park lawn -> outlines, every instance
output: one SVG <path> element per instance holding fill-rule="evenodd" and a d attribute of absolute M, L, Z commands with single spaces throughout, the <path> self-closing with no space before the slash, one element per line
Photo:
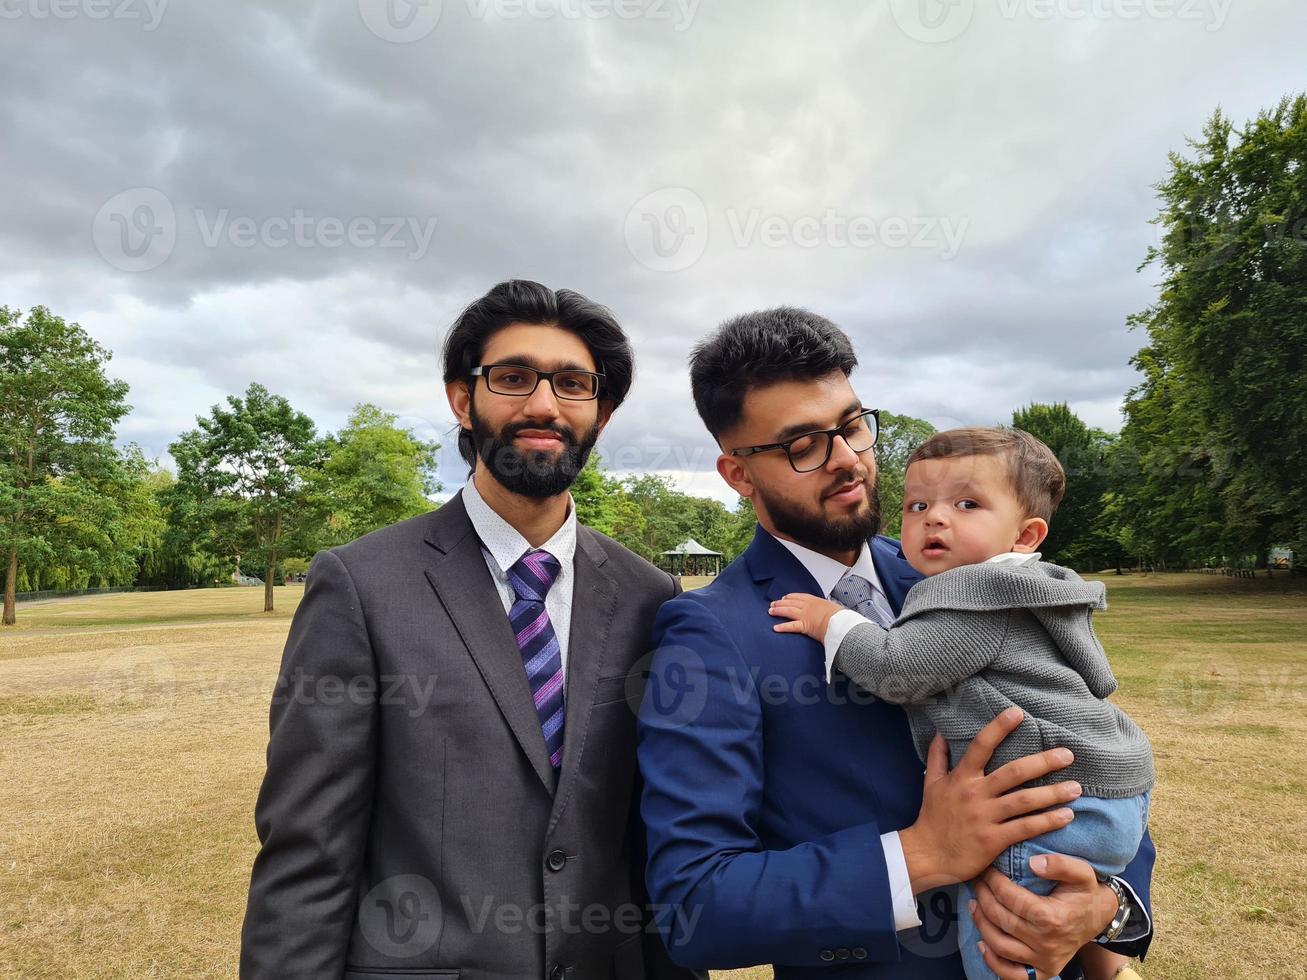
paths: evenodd
<path fill-rule="evenodd" d="M 0 631 L 0 659 L 6 671 L 0 701 L 0 977 L 190 978 L 234 976 L 248 873 L 257 846 L 251 811 L 263 770 L 268 702 L 285 635 L 303 586 L 277 588 L 277 613 L 263 614 L 261 588 L 114 595 L 19 606 L 19 626 Z M 1110 609 L 1094 619 L 1122 684 L 1117 700 L 1151 734 L 1160 780 L 1154 795 L 1152 830 L 1160 855 L 1153 894 L 1159 936 L 1143 972 L 1148 978 L 1301 977 L 1307 957 L 1307 775 L 1307 582 L 1196 575 L 1108 577 Z M 771 972 L 762 968 L 717 977 L 762 978 Z"/>

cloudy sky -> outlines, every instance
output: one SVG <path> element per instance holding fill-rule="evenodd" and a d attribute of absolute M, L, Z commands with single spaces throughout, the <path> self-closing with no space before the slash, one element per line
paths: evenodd
<path fill-rule="evenodd" d="M 1115 430 L 1140 336 L 1126 331 L 1125 317 L 1151 302 L 1157 272 L 1135 270 L 1155 237 L 1153 185 L 1218 104 L 1239 122 L 1306 85 L 1307 5 L 1300 0 L 564 0 L 221 0 L 0 0 L 0 305 L 44 306 L 81 325 L 115 353 L 110 372 L 130 382 L 133 411 L 118 433 L 168 464 L 167 445 L 213 404 L 257 380 L 334 430 L 357 402 L 372 401 L 446 446 L 440 475 L 450 489 L 462 482 L 439 378 L 438 341 L 459 308 L 500 279 L 522 276 L 577 289 L 613 307 L 634 338 L 638 361 L 637 387 L 600 444 L 613 469 L 664 471 L 692 493 L 728 497 L 711 467 L 716 453 L 692 410 L 684 362 L 690 344 L 730 314 L 777 304 L 806 305 L 835 319 L 854 339 L 863 362 L 853 381 L 867 404 L 946 425 L 1001 422 L 1027 401 L 1066 400 L 1088 422 Z"/>

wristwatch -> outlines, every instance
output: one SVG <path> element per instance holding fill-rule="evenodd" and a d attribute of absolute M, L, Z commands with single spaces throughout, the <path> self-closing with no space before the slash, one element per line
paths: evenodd
<path fill-rule="evenodd" d="M 1111 921 L 1094 941 L 1100 944 L 1114 942 L 1123 932 L 1132 910 L 1130 900 L 1124 888 L 1118 880 L 1112 877 L 1099 877 L 1100 883 L 1107 884 L 1117 897 L 1117 909 Z"/>

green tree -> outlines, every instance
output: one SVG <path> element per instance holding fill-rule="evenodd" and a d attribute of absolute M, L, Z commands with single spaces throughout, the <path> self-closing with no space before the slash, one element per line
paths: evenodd
<path fill-rule="evenodd" d="M 1127 421 L 1110 456 L 1108 510 L 1122 549 L 1139 566 L 1185 567 L 1221 553 L 1229 536 L 1222 520 L 1223 506 L 1214 464 L 1219 463 L 1219 450 L 1207 444 L 1192 398 L 1193 392 L 1159 362 L 1155 352 L 1145 348 L 1132 361 L 1145 375 L 1144 381 L 1127 395 L 1125 406 Z"/>
<path fill-rule="evenodd" d="M 165 517 L 154 489 L 151 465 L 137 445 L 131 444 L 118 453 L 117 463 L 96 487 L 100 492 L 99 501 L 89 521 L 83 521 L 79 530 L 83 553 L 77 562 L 79 567 L 100 580 L 103 586 L 122 586 L 135 584 L 143 556 L 160 544 L 166 529 Z"/>
<path fill-rule="evenodd" d="M 685 495 L 676 490 L 670 480 L 662 475 L 650 473 L 637 476 L 628 476 L 622 482 L 623 490 L 643 516 L 644 525 L 637 538 L 624 544 L 650 561 L 660 561 L 663 552 L 681 543 L 687 535 L 688 522 L 684 506 Z"/>
<path fill-rule="evenodd" d="M 746 550 L 753 540 L 757 526 L 757 517 L 750 498 L 740 497 L 732 513 L 734 528 L 732 535 L 725 543 L 725 548 L 720 548 L 728 560 L 734 560 Z"/>
<path fill-rule="evenodd" d="M 898 539 L 901 533 L 904 477 L 906 473 L 907 461 L 913 450 L 937 431 L 929 422 L 905 415 L 899 415 L 881 410 L 880 415 L 880 431 L 875 450 L 878 475 L 878 488 L 882 511 L 882 533 Z"/>
<path fill-rule="evenodd" d="M 419 441 L 411 430 L 397 426 L 397 417 L 371 404 L 356 405 L 343 430 L 325 440 L 325 459 L 320 470 L 309 469 L 305 473 L 316 495 L 319 510 L 326 513 L 328 543 L 343 543 L 366 533 L 427 512 L 435 507 L 427 497 L 441 489 L 435 475 L 439 443 Z"/>
<path fill-rule="evenodd" d="M 1307 546 L 1307 347 L 1307 96 L 1298 94 L 1238 128 L 1218 110 L 1207 123 L 1201 139 L 1189 142 L 1192 155 L 1170 154 L 1170 174 L 1159 186 L 1161 239 L 1140 268 L 1154 264 L 1163 271 L 1158 301 L 1128 321 L 1148 334 L 1148 343 L 1133 359 L 1143 378 L 1127 397 L 1122 443 L 1124 509 L 1135 515 L 1131 530 L 1139 546 L 1155 554 L 1193 560 L 1209 555 L 1265 554 L 1273 542 Z"/>
<path fill-rule="evenodd" d="M 723 566 L 739 555 L 752 539 L 755 520 L 751 505 L 741 497 L 733 511 L 716 499 L 693 496 L 677 490 L 667 477 L 657 474 L 626 477 L 622 484 L 628 498 L 634 502 L 643 516 L 644 527 L 639 539 L 623 543 L 651 561 L 660 562 L 665 551 L 672 549 L 692 537 L 705 546 L 723 555 Z"/>
<path fill-rule="evenodd" d="M 718 500 L 690 495 L 677 490 L 668 478 L 659 474 L 647 474 L 618 478 L 607 475 L 597 457 L 593 455 L 571 489 L 580 522 L 611 536 L 628 548 L 653 562 L 662 561 L 664 551 L 672 549 L 690 537 L 723 555 L 723 564 L 733 559 L 746 547 L 753 534 L 754 520 L 752 508 L 744 499 L 732 512 Z"/>
<path fill-rule="evenodd" d="M 305 552 L 322 525 L 323 515 L 312 492 L 310 472 L 322 466 L 326 448 L 309 416 L 294 410 L 285 398 L 272 394 L 259 383 L 250 384 L 244 398 L 227 396 L 228 409 L 214 404 L 208 417 L 197 417 L 198 428 L 182 434 L 169 448 L 178 466 L 178 490 L 188 498 L 190 525 L 206 537 L 209 550 L 255 561 L 264 572 L 264 611 L 274 611 L 273 588 L 280 556 Z"/>
<path fill-rule="evenodd" d="M 120 458 L 113 444 L 115 425 L 128 412 L 126 383 L 106 377 L 105 366 L 112 356 L 81 328 L 37 306 L 23 320 L 21 312 L 0 306 L 0 551 L 6 560 L 2 624 L 16 623 L 16 594 L 20 566 L 67 564 L 94 558 L 79 542 L 85 540 L 78 532 L 86 530 L 111 506 L 114 483 L 120 476 Z"/>
<path fill-rule="evenodd" d="M 718 500 L 713 498 L 687 496 L 685 500 L 686 532 L 685 537 L 692 537 L 707 548 L 722 554 L 724 561 L 729 561 L 738 525 L 735 514 Z"/>
<path fill-rule="evenodd" d="M 185 588 L 216 585 L 230 578 L 233 563 L 226 550 L 216 546 L 213 536 L 203 532 L 203 522 L 198 515 L 211 502 L 206 500 L 197 501 L 184 491 L 170 471 L 156 467 L 147 476 L 145 481 L 154 496 L 163 520 L 163 529 L 157 540 L 151 542 L 141 556 L 137 584 L 173 588 Z"/>
<path fill-rule="evenodd" d="M 282 565 L 283 573 L 287 576 L 306 576 L 312 561 L 306 558 L 288 558 L 283 560 Z"/>
<path fill-rule="evenodd" d="M 1066 490 L 1064 498 L 1050 525 L 1050 531 L 1040 549 L 1046 560 L 1094 571 L 1117 558 L 1117 549 L 1110 521 L 1105 515 L 1104 495 L 1108 488 L 1107 455 L 1112 439 L 1106 432 L 1089 427 L 1063 403 L 1049 404 L 1033 403 L 1013 413 L 1011 425 L 1036 437 L 1046 444 L 1059 459 L 1066 474 Z"/>
<path fill-rule="evenodd" d="M 644 537 L 645 519 L 637 504 L 626 493 L 621 481 L 608 476 L 597 453 L 593 452 L 571 488 L 579 522 L 611 537 L 633 550 Z"/>

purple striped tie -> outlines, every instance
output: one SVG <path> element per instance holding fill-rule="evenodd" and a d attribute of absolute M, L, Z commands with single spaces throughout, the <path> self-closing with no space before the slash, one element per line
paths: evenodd
<path fill-rule="evenodd" d="M 563 671 L 559 643 L 545 606 L 545 597 L 558 576 L 561 566 L 554 556 L 542 549 L 527 553 L 507 571 L 516 598 L 509 612 L 509 620 L 522 656 L 535 707 L 540 720 L 551 765 L 556 773 L 562 762 L 564 727 Z"/>

